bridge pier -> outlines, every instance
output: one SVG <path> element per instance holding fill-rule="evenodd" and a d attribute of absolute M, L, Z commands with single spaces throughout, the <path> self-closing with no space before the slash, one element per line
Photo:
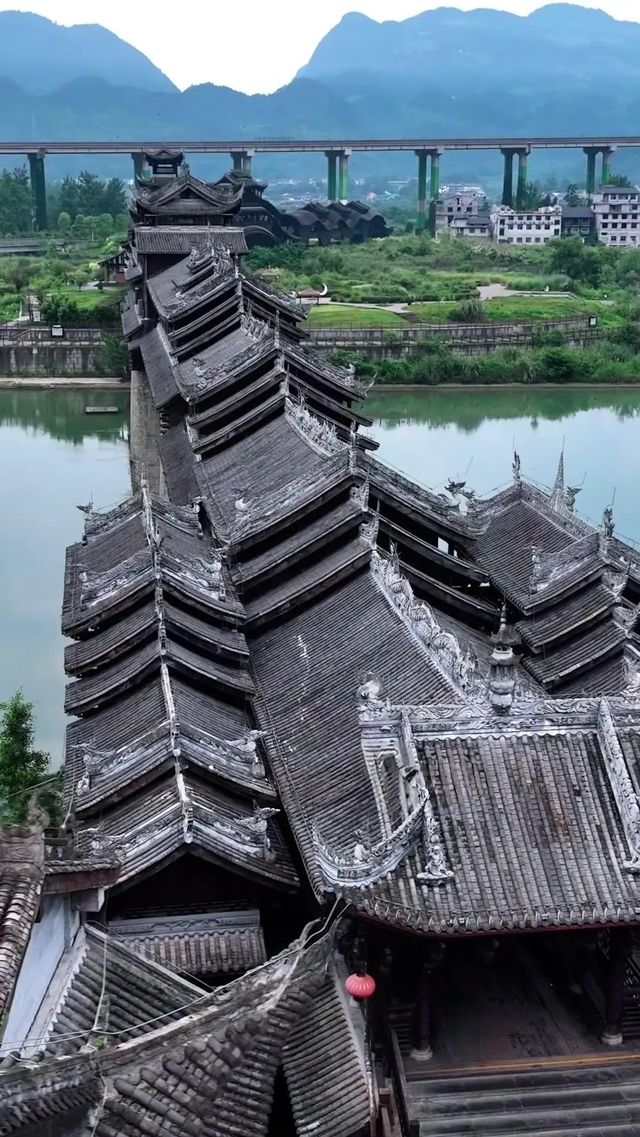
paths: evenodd
<path fill-rule="evenodd" d="M 232 160 L 233 170 L 250 176 L 252 171 L 252 159 L 255 153 L 254 149 L 242 149 L 244 150 L 231 151 L 230 155 Z"/>
<path fill-rule="evenodd" d="M 586 192 L 589 201 L 595 192 L 596 172 L 596 164 L 597 156 L 599 152 L 597 148 L 591 147 L 584 147 L 584 152 L 587 158 Z"/>
<path fill-rule="evenodd" d="M 337 169 L 338 153 L 335 151 L 326 151 L 325 155 L 327 159 L 327 197 L 330 202 L 335 202 L 338 196 L 337 191 Z"/>
<path fill-rule="evenodd" d="M 418 215 L 417 226 L 418 230 L 424 230 L 427 225 L 427 159 L 430 159 L 429 196 L 430 205 L 429 214 L 429 222 L 432 232 L 434 227 L 434 209 L 433 204 L 439 195 L 440 189 L 440 158 L 443 152 L 439 149 L 415 150 L 418 161 L 418 192 L 417 211 Z"/>
<path fill-rule="evenodd" d="M 45 170 L 45 155 L 43 151 L 27 154 L 29 165 L 31 189 L 34 208 L 34 227 L 38 232 L 45 231 L 48 227 Z"/>
<path fill-rule="evenodd" d="M 430 194 L 431 202 L 433 202 L 439 197 L 440 189 L 440 159 L 442 151 L 438 149 L 428 151 L 431 163 L 430 170 Z"/>
<path fill-rule="evenodd" d="M 418 231 L 423 231 L 426 226 L 427 184 L 427 151 L 415 151 L 418 161 L 417 209 L 417 227 Z"/>
<path fill-rule="evenodd" d="M 602 149 L 602 171 L 601 184 L 607 184 L 612 174 L 611 161 L 616 148 L 613 145 Z"/>
<path fill-rule="evenodd" d="M 518 163 L 518 174 L 516 196 L 516 205 L 518 209 L 522 209 L 526 200 L 527 184 L 527 168 L 528 158 L 531 151 L 530 146 L 517 151 Z"/>
<path fill-rule="evenodd" d="M 349 158 L 351 154 L 351 150 L 343 150 L 339 153 L 338 164 L 338 197 L 340 201 L 345 202 L 348 200 L 349 192 Z"/>
<path fill-rule="evenodd" d="M 501 148 L 500 151 L 503 156 L 504 162 L 502 202 L 503 206 L 513 207 L 513 162 L 516 150 L 509 148 Z"/>

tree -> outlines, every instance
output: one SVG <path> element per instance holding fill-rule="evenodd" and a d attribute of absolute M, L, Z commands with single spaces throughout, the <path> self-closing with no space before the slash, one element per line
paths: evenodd
<path fill-rule="evenodd" d="M 628 177 L 624 175 L 611 173 L 604 184 L 608 186 L 618 187 L 620 188 L 631 187 L 631 183 Z"/>
<path fill-rule="evenodd" d="M 113 233 L 114 227 L 113 217 L 108 213 L 101 213 L 95 220 L 93 228 L 96 240 L 104 241 Z"/>
<path fill-rule="evenodd" d="M 41 298 L 40 307 L 40 314 L 43 322 L 50 325 L 55 324 L 75 324 L 79 321 L 80 310 L 75 300 L 68 296 L 52 294 Z"/>
<path fill-rule="evenodd" d="M 604 265 L 603 250 L 585 246 L 580 237 L 571 237 L 552 240 L 548 245 L 550 256 L 550 268 L 552 272 L 566 275 L 575 281 L 583 281 L 596 288 L 600 282 Z"/>
<path fill-rule="evenodd" d="M 528 182 L 524 188 L 524 192 L 518 196 L 517 207 L 521 210 L 532 210 L 540 208 L 545 202 L 545 195 L 542 193 L 540 185 L 536 182 Z"/>
<path fill-rule="evenodd" d="M 71 229 L 72 221 L 70 213 L 63 209 L 58 215 L 57 224 L 58 231 L 62 234 L 68 234 Z"/>
<path fill-rule="evenodd" d="M 36 274 L 38 265 L 33 262 L 25 258 L 8 258 L 0 264 L 0 278 L 13 287 L 18 294 L 22 293 Z"/>
<path fill-rule="evenodd" d="M 28 233 L 32 230 L 32 218 L 33 206 L 29 176 L 25 167 L 19 167 L 12 171 L 0 171 L 0 234 L 10 235 Z"/>
<path fill-rule="evenodd" d="M 94 174 L 84 170 L 79 176 L 77 180 L 79 203 L 79 212 L 91 216 L 96 216 L 102 212 L 104 189 L 103 182 Z"/>
<path fill-rule="evenodd" d="M 573 183 L 568 183 L 564 198 L 564 204 L 574 208 L 579 207 L 582 203 L 582 199 L 577 185 Z"/>
<path fill-rule="evenodd" d="M 103 200 L 101 212 L 111 215 L 111 217 L 117 217 L 126 213 L 127 207 L 127 198 L 124 184 L 119 178 L 113 178 L 108 181 L 104 187 Z"/>
<path fill-rule="evenodd" d="M 68 176 L 63 179 L 60 188 L 58 198 L 58 207 L 60 211 L 68 213 L 73 223 L 79 211 L 79 189 L 77 179 Z"/>
<path fill-rule="evenodd" d="M 2 716 L 0 723 L 0 804 L 4 819 L 10 822 L 21 822 L 26 815 L 30 791 L 44 779 L 49 765 L 50 755 L 34 747 L 33 705 L 23 698 L 19 690 L 8 702 L 0 705 Z"/>
<path fill-rule="evenodd" d="M 91 280 L 92 276 L 91 272 L 85 267 L 81 266 L 72 270 L 69 274 L 69 279 L 79 290 Z"/>

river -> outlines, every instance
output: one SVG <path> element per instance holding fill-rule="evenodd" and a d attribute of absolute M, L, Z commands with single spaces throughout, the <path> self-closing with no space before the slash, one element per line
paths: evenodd
<path fill-rule="evenodd" d="M 62 751 L 64 726 L 63 640 L 60 631 L 65 546 L 82 536 L 82 515 L 75 507 L 92 499 L 97 508 L 110 506 L 130 493 L 127 441 L 128 396 L 125 392 L 83 391 L 0 391 L 0 518 L 3 553 L 0 557 L 0 701 L 20 687 L 35 706 L 38 745 L 49 751 L 57 764 Z M 568 482 L 585 485 L 577 501 L 584 513 L 597 520 L 615 492 L 614 513 L 618 532 L 640 541 L 639 475 L 640 391 L 574 390 L 554 391 L 539 388 L 523 391 L 427 391 L 371 395 L 367 405 L 384 460 L 424 484 L 441 490 L 448 477 L 465 478 L 480 493 L 509 482 L 513 446 L 521 453 L 523 474 L 546 484 L 552 481 L 563 444 Z M 118 404 L 119 415 L 87 416 L 84 404 Z"/>
<path fill-rule="evenodd" d="M 65 720 L 64 711 L 63 641 L 60 630 L 65 547 L 82 536 L 82 515 L 75 506 L 93 500 L 97 508 L 112 505 L 130 493 L 128 454 L 128 393 L 119 391 L 48 391 L 0 390 L 0 597 L 0 701 L 21 688 L 25 697 L 34 702 L 37 745 L 49 752 L 57 766 L 62 753 Z M 118 405 L 118 415 L 86 415 L 85 405 Z"/>
<path fill-rule="evenodd" d="M 560 453 L 564 449 L 566 484 L 582 487 L 576 503 L 577 512 L 599 523 L 604 507 L 613 500 L 616 533 L 640 543 L 640 390 L 573 389 L 553 390 L 538 387 L 525 389 L 479 390 L 425 390 L 370 395 L 365 408 L 375 424 L 369 432 L 380 442 L 379 457 L 422 484 L 442 492 L 447 479 L 462 480 L 483 495 L 510 482 L 513 449 L 520 454 L 523 476 L 548 486 L 554 481 Z"/>

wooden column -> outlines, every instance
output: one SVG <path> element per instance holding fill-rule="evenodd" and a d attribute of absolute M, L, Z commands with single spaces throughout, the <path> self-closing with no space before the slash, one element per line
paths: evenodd
<path fill-rule="evenodd" d="M 582 994 L 586 978 L 594 967 L 594 960 L 598 949 L 597 934 L 589 931 L 575 932 L 574 950 L 569 979 L 569 990 L 575 994 Z"/>
<path fill-rule="evenodd" d="M 613 929 L 610 934 L 610 945 L 605 992 L 605 1025 L 601 1040 L 606 1046 L 617 1046 L 623 1043 L 622 1022 L 624 1003 L 624 985 L 628 963 L 633 943 L 633 934 L 629 928 Z"/>
<path fill-rule="evenodd" d="M 421 961 L 416 990 L 416 1002 L 413 1035 L 413 1045 L 410 1056 L 415 1060 L 428 1062 L 433 1056 L 432 1044 L 432 968 L 431 961 L 427 958 Z"/>

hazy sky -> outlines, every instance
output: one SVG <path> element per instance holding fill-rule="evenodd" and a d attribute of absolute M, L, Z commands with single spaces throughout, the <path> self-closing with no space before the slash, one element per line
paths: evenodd
<path fill-rule="evenodd" d="M 320 39 L 348 11 L 359 10 L 377 20 L 400 19 L 443 5 L 435 0 L 323 0 L 319 3 L 309 0 L 213 0 L 208 5 L 205 0 L 93 0 L 8 0 L 0 0 L 0 10 L 33 11 L 63 24 L 100 23 L 141 50 L 181 88 L 196 83 L 211 82 L 251 92 L 274 90 L 288 82 L 308 59 Z M 448 6 L 466 9 L 491 7 L 524 15 L 541 6 L 543 0 L 448 0 Z M 602 8 L 618 19 L 639 20 L 640 0 L 583 0 L 583 7 Z"/>

